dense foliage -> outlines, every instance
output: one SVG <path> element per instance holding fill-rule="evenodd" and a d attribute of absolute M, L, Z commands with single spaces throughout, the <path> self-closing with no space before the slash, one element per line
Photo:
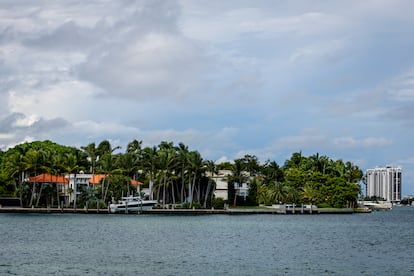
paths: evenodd
<path fill-rule="evenodd" d="M 124 153 L 115 153 L 121 147 L 113 147 L 106 139 L 97 145 L 93 143 L 80 148 L 81 149 L 59 145 L 50 141 L 39 141 L 21 144 L 4 152 L 0 150 L 0 196 L 19 197 L 23 206 L 57 205 L 56 194 L 56 187 L 52 185 L 42 185 L 26 181 L 28 177 L 46 173 L 57 175 L 83 172 L 95 174 L 102 173 L 111 176 L 104 179 L 98 189 L 81 191 L 81 196 L 77 199 L 79 206 L 88 203 L 92 205 L 103 204 L 113 197 L 117 199 L 123 194 L 132 193 L 134 187 L 130 185 L 130 179 L 141 181 L 149 190 L 150 198 L 158 199 L 161 204 L 180 204 L 189 208 L 196 207 L 208 208 L 214 206 L 219 207 L 223 201 L 213 198 L 215 187 L 213 177 L 219 169 L 232 171 L 228 177 L 228 205 L 250 205 L 282 203 L 308 203 L 336 207 L 353 207 L 361 190 L 358 183 L 363 177 L 362 171 L 352 163 L 339 160 L 333 160 L 325 156 L 313 155 L 305 158 L 301 153 L 295 153 L 281 166 L 270 160 L 261 165 L 256 156 L 247 155 L 242 158 L 219 164 L 203 159 L 198 151 L 192 151 L 182 143 L 176 145 L 172 142 L 161 142 L 158 146 L 142 148 L 142 141 L 135 140 L 129 143 Z M 238 196 L 234 184 L 249 183 L 249 194 L 248 198 Z"/>

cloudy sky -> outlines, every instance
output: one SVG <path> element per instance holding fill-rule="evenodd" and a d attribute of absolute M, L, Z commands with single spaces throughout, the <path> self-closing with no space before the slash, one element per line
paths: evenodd
<path fill-rule="evenodd" d="M 0 6 L 0 147 L 3 151 L 21 142 L 48 139 L 64 145 L 79 146 L 108 139 L 112 145 L 125 147 L 132 139 L 143 140 L 143 146 L 157 145 L 162 141 L 184 142 L 192 150 L 198 150 L 205 159 L 224 161 L 251 154 L 263 161 L 270 159 L 282 164 L 294 152 L 300 151 L 307 156 L 315 153 L 353 162 L 364 170 L 378 166 L 393 165 L 403 167 L 403 194 L 414 194 L 414 0 L 297 1 L 277 0 L 195 1 L 191 0 L 103 1 L 1 0 Z"/>

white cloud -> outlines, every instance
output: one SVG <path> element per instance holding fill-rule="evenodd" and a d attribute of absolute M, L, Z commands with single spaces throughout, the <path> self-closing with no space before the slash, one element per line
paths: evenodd
<path fill-rule="evenodd" d="M 100 49 L 97 54 L 92 54 L 79 68 L 81 77 L 98 85 L 104 90 L 106 95 L 111 96 L 125 97 L 136 100 L 158 100 L 162 99 L 177 100 L 189 96 L 202 80 L 197 78 L 204 65 L 203 63 L 202 50 L 190 41 L 180 36 L 163 33 L 149 33 L 139 37 L 133 37 L 123 45 L 110 45 L 106 50 Z"/>
<path fill-rule="evenodd" d="M 356 139 L 352 137 L 338 137 L 333 140 L 333 145 L 339 148 L 343 148 L 347 149 L 354 148 L 377 147 L 382 147 L 386 146 L 391 145 L 391 141 L 385 138 L 369 137 L 362 139 Z"/>
<path fill-rule="evenodd" d="M 308 61 L 309 63 L 314 61 L 318 62 L 320 60 L 324 62 L 330 63 L 334 63 L 340 61 L 344 56 L 343 51 L 348 43 L 346 39 L 333 39 L 335 40 L 323 41 L 319 42 L 303 47 L 296 49 L 289 59 L 291 63 L 304 62 Z"/>
<path fill-rule="evenodd" d="M 29 118 L 36 118 L 43 117 L 51 119 L 57 117 L 71 118 L 73 120 L 77 120 L 86 115 L 91 113 L 91 109 L 96 111 L 97 107 L 92 107 L 95 100 L 94 98 L 100 91 L 84 82 L 75 80 L 70 80 L 53 83 L 38 84 L 32 85 L 23 83 L 9 92 L 9 111 L 24 114 Z"/>

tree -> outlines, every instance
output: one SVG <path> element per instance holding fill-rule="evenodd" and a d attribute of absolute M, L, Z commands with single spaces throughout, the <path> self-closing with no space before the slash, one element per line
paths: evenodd
<path fill-rule="evenodd" d="M 236 159 L 232 167 L 232 172 L 231 174 L 228 178 L 228 190 L 229 192 L 228 197 L 229 201 L 233 201 L 233 206 L 237 206 L 237 194 L 235 190 L 233 195 L 232 189 L 233 189 L 235 185 L 241 185 L 244 183 L 246 183 L 249 178 L 244 171 L 245 167 L 242 159 Z M 231 190 L 230 186 L 232 186 Z"/>
<path fill-rule="evenodd" d="M 145 171 L 149 174 L 149 197 L 151 201 L 153 199 L 154 187 L 155 176 L 156 172 L 157 158 L 157 151 L 156 147 L 152 147 L 152 148 L 147 147 L 143 149 L 143 167 Z"/>
<path fill-rule="evenodd" d="M 88 156 L 91 163 L 90 171 L 92 175 L 95 174 L 96 164 L 99 150 L 98 152 L 98 150 L 95 145 L 95 143 L 91 143 L 84 147 L 81 147 L 85 152 Z"/>
<path fill-rule="evenodd" d="M 318 201 L 320 193 L 313 185 L 309 184 L 306 184 L 302 189 L 301 197 L 305 202 L 309 202 L 312 205 L 316 203 Z"/>
<path fill-rule="evenodd" d="M 161 172 L 161 176 L 163 188 L 163 207 L 165 207 L 167 183 L 171 183 L 169 181 L 169 177 L 171 169 L 174 167 L 175 163 L 175 152 L 173 148 L 171 147 L 163 147 L 165 148 L 161 148 L 158 154 L 158 160 Z M 175 205 L 175 196 L 174 189 L 172 189 L 172 190 L 173 201 Z"/>
<path fill-rule="evenodd" d="M 74 174 L 73 193 L 73 207 L 76 211 L 77 197 L 77 176 L 76 178 L 77 172 L 80 168 L 78 164 L 78 162 L 77 155 L 71 153 L 67 153 L 65 157 L 64 165 L 65 170 L 69 175 Z"/>
<path fill-rule="evenodd" d="M 286 185 L 282 182 L 278 182 L 274 181 L 270 187 L 271 199 L 275 202 L 280 204 L 286 202 L 286 201 L 288 194 L 288 190 Z"/>
<path fill-rule="evenodd" d="M 188 168 L 188 164 L 189 152 L 188 146 L 184 145 L 183 143 L 179 143 L 177 150 L 178 154 L 177 159 L 177 166 L 179 167 L 180 171 L 181 187 L 181 191 L 180 195 L 181 197 L 181 201 L 184 201 L 185 197 L 185 173 Z"/>
<path fill-rule="evenodd" d="M 188 191 L 189 196 L 190 208 L 192 208 L 193 204 L 193 199 L 195 191 L 196 186 L 196 182 L 200 176 L 203 168 L 203 160 L 199 152 L 197 151 L 191 151 L 189 154 L 188 162 L 189 166 L 189 170 L 191 178 L 192 181 L 189 181 L 189 193 Z M 199 198 L 198 196 L 198 200 L 199 202 Z M 200 190 L 199 188 L 198 191 Z"/>
<path fill-rule="evenodd" d="M 206 170 L 208 173 L 208 183 L 207 188 L 205 194 L 203 206 L 205 208 L 207 207 L 207 203 L 208 197 L 210 193 L 210 189 L 212 185 L 213 180 L 212 179 L 214 175 L 218 173 L 217 167 L 214 161 L 209 160 L 205 162 Z M 212 191 L 211 198 L 213 198 L 213 193 Z"/>
<path fill-rule="evenodd" d="M 30 149 L 25 155 L 23 159 L 24 166 L 25 170 L 28 170 L 30 175 L 30 171 L 36 178 L 39 169 L 41 165 L 42 155 L 43 155 L 43 151 L 39 150 Z M 33 202 L 36 192 L 36 187 L 37 183 L 35 182 L 34 181 L 32 188 L 31 198 L 30 199 L 29 206 L 33 206 Z"/>

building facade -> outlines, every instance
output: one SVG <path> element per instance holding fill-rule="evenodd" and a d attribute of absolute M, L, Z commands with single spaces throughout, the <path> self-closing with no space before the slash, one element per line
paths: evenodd
<path fill-rule="evenodd" d="M 366 172 L 366 197 L 372 197 L 374 196 L 382 198 L 389 202 L 394 203 L 401 201 L 401 197 L 402 171 L 400 167 L 385 166 L 387 167 L 368 169 Z"/>
<path fill-rule="evenodd" d="M 214 193 L 215 198 L 221 198 L 225 200 L 228 200 L 228 179 L 232 174 L 233 173 L 229 170 L 220 170 L 215 174 L 211 175 L 212 179 L 215 181 L 216 185 Z M 248 181 L 244 183 L 234 183 L 235 192 L 237 196 L 245 197 L 244 198 L 245 200 L 248 195 L 249 185 Z M 249 180 L 249 175 L 246 171 L 244 173 Z"/>

